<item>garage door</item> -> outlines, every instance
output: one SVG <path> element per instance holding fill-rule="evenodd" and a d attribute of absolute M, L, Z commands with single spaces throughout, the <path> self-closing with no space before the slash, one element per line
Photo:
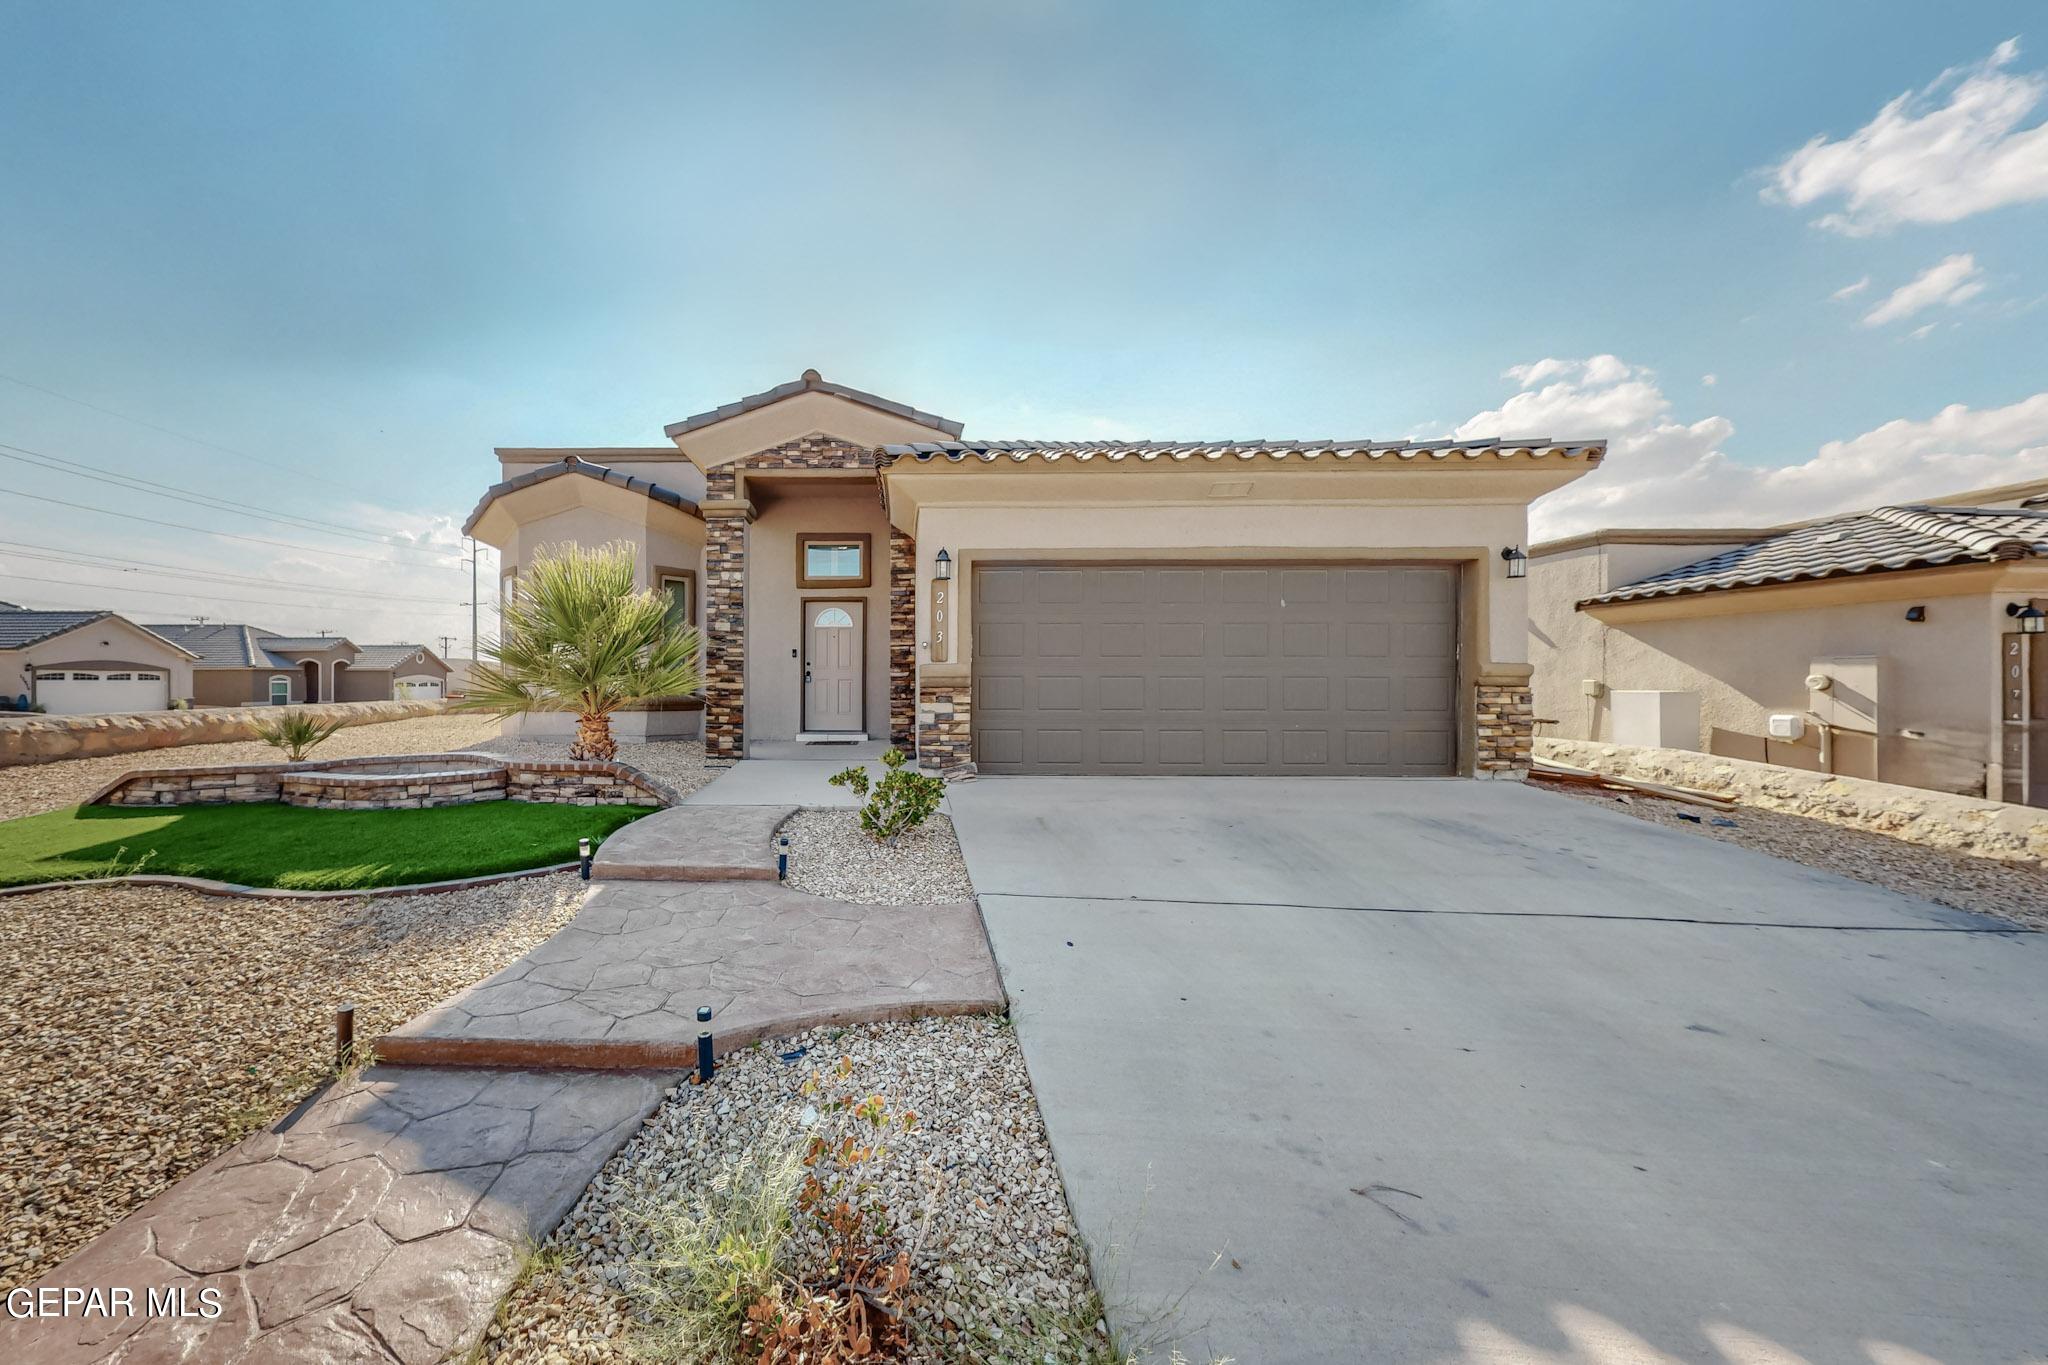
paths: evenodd
<path fill-rule="evenodd" d="M 37 670 L 35 681 L 35 697 L 50 714 L 92 714 L 167 709 L 169 705 L 169 675 L 159 671 L 137 670 Z"/>
<path fill-rule="evenodd" d="M 977 765 L 988 773 L 1443 775 L 1455 770 L 1456 603 L 1454 569 L 1392 565 L 1032 565 L 979 567 L 974 578 L 973 726 Z"/>

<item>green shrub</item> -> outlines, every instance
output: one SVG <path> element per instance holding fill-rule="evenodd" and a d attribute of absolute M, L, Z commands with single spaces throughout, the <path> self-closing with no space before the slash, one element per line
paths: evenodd
<path fill-rule="evenodd" d="M 856 765 L 831 776 L 830 784 L 850 789 L 862 802 L 859 813 L 860 826 L 873 840 L 892 847 L 901 835 L 920 826 L 936 812 L 946 789 L 942 779 L 904 766 L 910 757 L 901 750 L 890 749 L 881 759 L 889 771 L 875 784 L 864 766 Z"/>
<path fill-rule="evenodd" d="M 254 728 L 258 736 L 271 746 L 284 750 L 289 761 L 301 761 L 313 749 L 344 727 L 345 721 L 339 718 L 328 721 L 317 720 L 303 711 L 293 710 L 273 722 L 256 722 Z"/>

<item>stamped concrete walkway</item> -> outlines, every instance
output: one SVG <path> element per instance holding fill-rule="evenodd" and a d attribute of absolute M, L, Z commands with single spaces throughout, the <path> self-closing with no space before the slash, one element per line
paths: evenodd
<path fill-rule="evenodd" d="M 524 1247 L 553 1228 L 601 1168 L 660 1101 L 671 1078 L 648 1074 L 377 1068 L 329 1092 L 303 1114 L 245 1140 L 147 1204 L 41 1280 L 38 1287 L 132 1291 L 134 1312 L 87 1315 L 82 1303 L 67 1317 L 0 1319 L 0 1360 L 53 1365 L 100 1361 L 285 1362 L 434 1362 L 461 1355 L 481 1334 L 518 1272 Z M 170 1299 L 181 1290 L 184 1316 L 146 1313 L 151 1291 Z M 218 1293 L 218 1313 L 207 1318 L 205 1289 Z"/>
<path fill-rule="evenodd" d="M 775 831 L 798 810 L 794 805 L 673 806 L 645 817 L 611 834 L 599 847 L 593 865 L 593 876 L 601 880 L 621 879 L 683 881 L 777 880 Z"/>
<path fill-rule="evenodd" d="M 698 883 L 623 881 L 599 884 L 571 923 L 517 962 L 377 1041 L 380 1059 L 418 1065 L 527 1065 L 605 1067 L 687 1067 L 695 1057 L 698 1006 L 710 1005 L 718 1052 L 822 1024 L 1000 1010 L 1006 1001 L 975 903 L 900 906 L 849 905 L 759 881 Z"/>

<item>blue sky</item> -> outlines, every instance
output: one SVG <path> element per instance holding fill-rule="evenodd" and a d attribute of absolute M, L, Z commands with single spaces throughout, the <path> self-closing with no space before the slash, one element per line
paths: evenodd
<path fill-rule="evenodd" d="M 2048 141 L 2048 16 L 2038 5 L 1242 4 L 78 4 L 7 0 L 0 21 L 0 375 L 0 419 L 0 443 L 358 530 L 356 537 L 247 519 L 0 459 L 0 598 L 177 619 L 200 609 L 295 629 L 424 639 L 468 625 L 451 532 L 493 474 L 493 444 L 658 443 L 662 423 L 816 368 L 1000 436 L 1378 437 L 1490 431 L 1614 438 L 1609 470 L 1538 510 L 1538 532 L 1607 523 L 1779 519 L 2048 471 Z M 250 576 L 269 586 L 182 585 L 19 556 L 23 543 Z M 49 496 L 338 552 L 288 551 L 6 496 Z M 283 584 L 345 585 L 350 599 Z"/>

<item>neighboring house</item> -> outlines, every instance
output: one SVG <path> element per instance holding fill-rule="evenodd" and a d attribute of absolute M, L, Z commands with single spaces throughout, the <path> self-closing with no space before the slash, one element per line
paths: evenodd
<path fill-rule="evenodd" d="M 923 767 L 958 773 L 1514 774 L 1526 768 L 1530 722 L 1524 582 L 1514 576 L 1530 501 L 1588 472 L 1605 453 L 1602 441 L 983 442 L 962 440 L 963 425 L 806 374 L 797 380 L 666 427 L 670 445 L 642 449 L 498 449 L 501 480 L 485 493 L 464 530 L 501 550 L 505 592 L 545 546 L 623 541 L 637 551 L 642 585 L 668 590 L 678 613 L 704 630 L 704 693 L 619 718 L 621 736 L 694 732 L 699 722 L 713 763 L 779 743 L 867 736 L 915 747 Z"/>
<path fill-rule="evenodd" d="M 2017 613 L 2048 606 L 2048 479 L 1765 530 L 1606 530 L 1537 546 L 1531 552 L 1530 632 L 1539 733 L 1567 738 L 1654 744 L 2039 805 L 2048 804 L 2048 650 Z"/>
<path fill-rule="evenodd" d="M 41 611 L 0 603 L 0 692 L 11 709 L 38 703 L 50 714 L 86 714 L 162 710 L 191 695 L 194 654 L 177 643 L 108 611 Z"/>
<path fill-rule="evenodd" d="M 196 705 L 225 706 L 442 697 L 449 667 L 427 648 L 413 643 L 359 646 L 342 636 L 289 637 L 243 624 L 219 623 L 199 624 L 157 624 L 148 628 L 194 653 L 192 693 Z"/>

